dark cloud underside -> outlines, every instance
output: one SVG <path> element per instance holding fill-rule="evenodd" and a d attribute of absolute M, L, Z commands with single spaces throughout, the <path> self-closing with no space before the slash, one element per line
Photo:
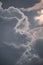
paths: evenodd
<path fill-rule="evenodd" d="M 16 62 L 19 58 L 23 51 L 22 49 L 21 51 L 9 46 L 8 46 L 2 42 L 0 42 L 2 46 L 0 48 L 0 65 L 15 65 Z"/>
<path fill-rule="evenodd" d="M 12 6 L 20 8 L 24 8 L 31 7 L 37 3 L 41 2 L 39 1 L 41 0 L 1 0 L 3 4 L 3 8 L 9 8 L 7 7 Z"/>
<path fill-rule="evenodd" d="M 42 51 L 43 47 L 43 39 L 39 39 L 37 40 L 36 40 L 34 48 L 35 49 L 37 54 L 42 58 L 43 58 L 43 49 Z"/>

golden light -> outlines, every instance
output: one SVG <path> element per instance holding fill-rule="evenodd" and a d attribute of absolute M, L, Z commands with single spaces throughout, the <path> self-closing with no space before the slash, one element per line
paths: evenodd
<path fill-rule="evenodd" d="M 39 22 L 37 23 L 41 24 L 39 25 L 43 24 L 43 10 L 39 11 L 38 12 L 39 16 L 34 17 L 35 20 Z"/>

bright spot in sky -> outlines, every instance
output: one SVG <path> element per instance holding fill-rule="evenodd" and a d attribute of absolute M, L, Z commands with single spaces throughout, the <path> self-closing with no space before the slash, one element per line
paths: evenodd
<path fill-rule="evenodd" d="M 42 10 L 38 12 L 39 16 L 37 16 L 33 19 L 38 20 L 38 22 L 40 25 L 43 24 L 43 10 Z"/>

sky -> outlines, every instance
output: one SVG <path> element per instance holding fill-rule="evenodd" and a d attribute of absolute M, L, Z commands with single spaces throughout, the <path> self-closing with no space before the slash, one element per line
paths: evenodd
<path fill-rule="evenodd" d="M 1 0 L 0 3 L 0 65 L 43 65 L 43 49 L 42 51 L 43 47 L 43 0 Z"/>

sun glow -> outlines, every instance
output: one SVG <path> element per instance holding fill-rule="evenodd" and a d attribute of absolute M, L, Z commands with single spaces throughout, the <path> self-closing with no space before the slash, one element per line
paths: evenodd
<path fill-rule="evenodd" d="M 36 12 L 40 15 L 33 18 L 36 20 L 38 20 L 38 22 L 40 25 L 43 24 L 43 10 Z"/>

